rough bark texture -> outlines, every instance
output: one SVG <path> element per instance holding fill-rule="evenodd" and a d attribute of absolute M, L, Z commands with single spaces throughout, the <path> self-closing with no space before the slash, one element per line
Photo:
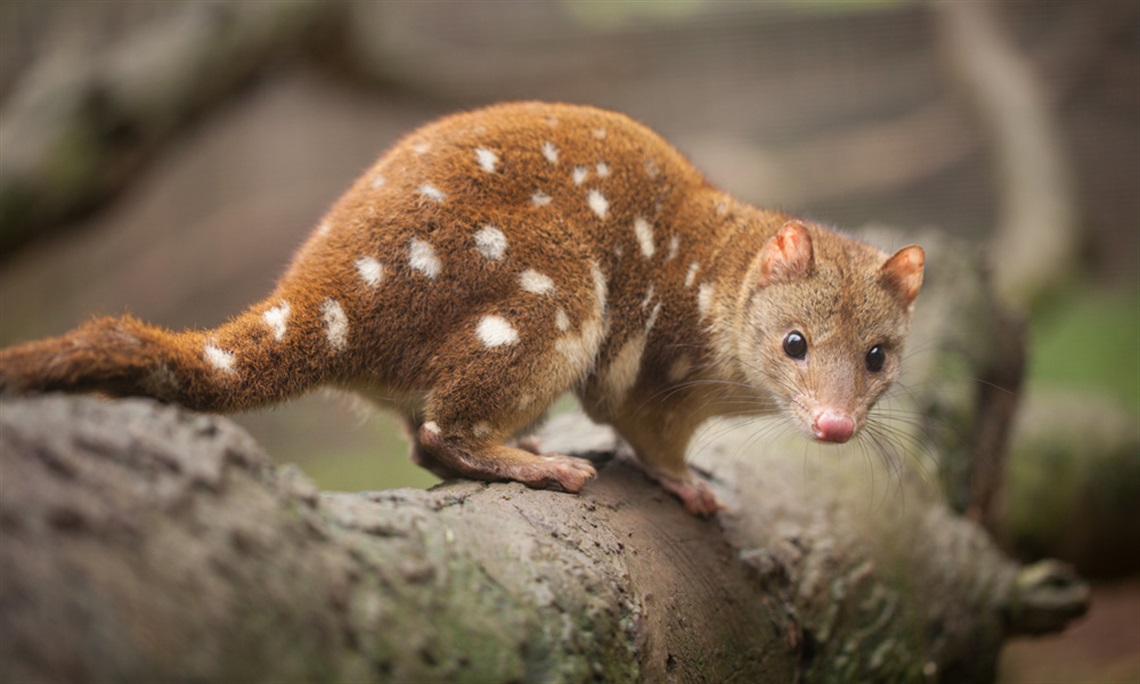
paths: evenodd
<path fill-rule="evenodd" d="M 1018 584 L 1018 568 L 997 551 L 980 529 L 950 513 L 922 482 L 905 476 L 868 499 L 872 479 L 854 462 L 830 464 L 809 475 L 800 460 L 785 453 L 747 454 L 752 429 L 730 430 L 701 457 L 731 510 L 714 520 L 694 519 L 630 465 L 613 461 L 580 497 L 510 484 L 453 483 L 429 490 L 320 494 L 294 468 L 274 468 L 250 439 L 230 422 L 140 400 L 50 397 L 3 402 L 0 418 L 3 477 L 0 481 L 0 657 L 4 681 L 412 681 L 793 681 L 914 680 L 987 681 L 1003 637 L 1021 627 L 1018 605 L 1032 594 Z M 1056 629 L 1082 605 L 1078 587 L 1049 613 Z M 560 429 L 587 446 L 589 430 L 573 415 Z"/>
<path fill-rule="evenodd" d="M 3 408 L 3 526 L 0 652 L 6 681 L 61 680 L 357 681 L 378 680 L 559 681 L 661 679 L 669 672 L 726 681 L 744 673 L 787 681 L 794 665 L 794 650 L 761 609 L 764 593 L 711 522 L 692 519 L 627 466 L 614 466 L 584 498 L 503 484 L 456 483 L 433 490 L 320 495 L 294 469 L 274 469 L 251 441 L 230 422 L 141 401 L 51 398 L 6 403 Z"/>

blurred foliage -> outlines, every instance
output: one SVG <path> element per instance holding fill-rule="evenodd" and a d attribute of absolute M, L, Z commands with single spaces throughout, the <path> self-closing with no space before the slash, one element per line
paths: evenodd
<path fill-rule="evenodd" d="M 1082 573 L 1097 576 L 1120 576 L 1140 569 L 1140 549 L 1120 541 L 1140 538 L 1140 307 L 1140 288 L 1104 291 L 1087 284 L 1073 284 L 1044 312 L 1035 317 L 1026 392 L 1008 458 L 1006 512 L 1003 527 L 1008 546 L 1023 558 L 1060 557 L 1075 564 Z"/>
<path fill-rule="evenodd" d="M 323 491 L 346 491 L 350 492 L 408 487 L 424 489 L 439 483 L 439 478 L 414 464 L 406 455 L 408 448 L 407 441 L 401 437 L 394 420 L 390 421 L 385 420 L 383 425 L 377 425 L 372 431 L 376 438 L 375 447 L 369 454 L 352 449 L 333 449 L 305 462 L 301 468 Z"/>
<path fill-rule="evenodd" d="M 1140 409 L 1140 283 L 1131 289 L 1103 291 L 1088 285 L 1078 284 L 1068 288 L 1048 311 L 1040 313 L 1033 320 L 1027 390 L 1063 388 L 1106 391 L 1123 401 L 1135 411 Z"/>
<path fill-rule="evenodd" d="M 567 15 L 586 28 L 597 30 L 615 29 L 645 19 L 663 21 L 675 21 L 689 19 L 699 14 L 705 4 L 705 0 L 595 0 L 563 0 L 562 4 Z"/>
<path fill-rule="evenodd" d="M 1067 392 L 1043 392 L 1029 397 L 1023 408 L 1008 459 L 1007 473 L 1008 481 L 1003 534 L 1009 547 L 1018 555 L 1029 560 L 1055 556 L 1074 564 L 1084 576 L 1115 577 L 1140 571 L 1140 547 L 1122 541 L 1140 539 L 1140 516 L 1136 507 L 1140 497 L 1140 437 L 1133 410 L 1123 409 L 1113 396 Z"/>
<path fill-rule="evenodd" d="M 613 30 L 647 22 L 680 22 L 707 15 L 715 4 L 709 0 L 562 0 L 562 5 L 567 15 L 584 27 L 595 30 Z M 753 0 L 733 3 L 735 9 L 750 6 L 755 13 L 773 16 L 812 14 L 833 14 L 871 11 L 914 3 L 918 0 Z"/>

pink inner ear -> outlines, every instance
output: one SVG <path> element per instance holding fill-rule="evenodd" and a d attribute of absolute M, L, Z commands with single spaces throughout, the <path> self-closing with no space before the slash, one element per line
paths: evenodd
<path fill-rule="evenodd" d="M 885 262 L 882 268 L 882 274 L 884 285 L 909 304 L 913 302 L 917 295 L 922 284 L 925 255 L 924 250 L 916 245 L 910 245 L 899 250 Z"/>
<path fill-rule="evenodd" d="M 809 275 L 813 271 L 814 263 L 812 241 L 806 227 L 798 221 L 793 220 L 785 223 L 776 234 L 764 245 L 760 280 L 762 285 L 780 282 L 785 282 Z"/>

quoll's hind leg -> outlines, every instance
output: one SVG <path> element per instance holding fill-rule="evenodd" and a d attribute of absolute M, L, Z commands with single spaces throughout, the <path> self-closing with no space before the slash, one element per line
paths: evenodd
<path fill-rule="evenodd" d="M 597 475 L 594 467 L 587 460 L 556 454 L 537 455 L 529 451 L 493 443 L 447 436 L 437 424 L 430 421 L 421 426 L 418 437 L 419 447 L 430 455 L 425 459 L 433 473 L 452 472 L 460 476 L 485 481 L 516 481 L 535 488 L 554 487 L 572 493 L 580 491 L 588 480 Z"/>
<path fill-rule="evenodd" d="M 409 418 L 406 422 L 407 428 L 407 434 L 410 444 L 410 459 L 418 466 L 445 480 L 456 479 L 462 477 L 460 473 L 448 466 L 436 457 L 434 452 L 422 443 L 420 433 L 422 422 Z"/>
<path fill-rule="evenodd" d="M 509 437 L 538 418 L 555 399 L 582 374 L 590 355 L 567 355 L 557 352 L 549 335 L 528 334 L 544 323 L 541 307 L 516 308 L 518 319 L 511 321 L 493 315 L 484 316 L 452 335 L 441 349 L 436 376 L 442 379 L 428 395 L 423 411 L 424 423 L 418 427 L 414 457 L 435 473 L 450 472 L 469 478 L 490 481 L 511 480 L 536 488 L 553 487 L 577 493 L 597 472 L 587 460 L 556 454 L 541 454 L 503 444 Z"/>

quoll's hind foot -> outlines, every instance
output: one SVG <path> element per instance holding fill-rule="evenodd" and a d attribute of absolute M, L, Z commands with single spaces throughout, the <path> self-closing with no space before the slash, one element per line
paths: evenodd
<path fill-rule="evenodd" d="M 590 462 L 584 459 L 556 454 L 537 455 L 525 450 L 499 445 L 477 445 L 451 443 L 435 423 L 429 422 L 421 426 L 417 434 L 419 445 L 413 453 L 416 459 L 438 475 L 443 470 L 457 476 L 486 481 L 516 481 L 533 488 L 554 487 L 570 493 L 579 492 L 588 480 L 596 476 L 596 470 Z"/>
<path fill-rule="evenodd" d="M 655 480 L 667 491 L 678 498 L 683 504 L 688 513 L 702 517 L 711 517 L 723 508 L 710 488 L 703 478 L 690 471 L 682 478 L 652 472 L 648 473 L 651 478 Z"/>

